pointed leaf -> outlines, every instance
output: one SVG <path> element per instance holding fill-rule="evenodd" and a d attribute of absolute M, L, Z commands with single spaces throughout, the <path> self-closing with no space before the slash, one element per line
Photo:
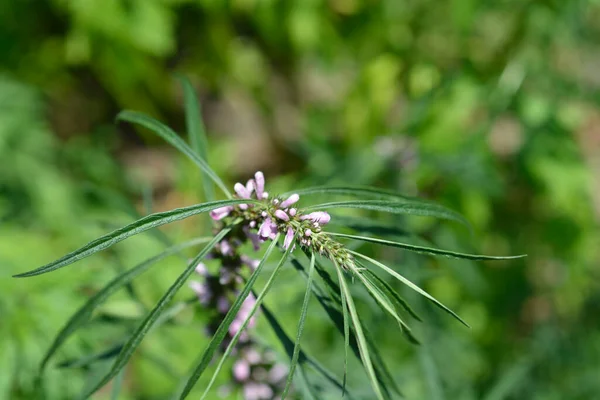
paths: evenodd
<path fill-rule="evenodd" d="M 67 322 L 56 337 L 46 354 L 40 366 L 40 370 L 43 370 L 49 360 L 52 356 L 60 347 L 76 330 L 87 322 L 95 309 L 107 299 L 111 295 L 138 276 L 163 259 L 178 253 L 184 249 L 189 247 L 208 242 L 211 239 L 203 238 L 198 238 L 169 248 L 156 256 L 146 260 L 115 278 L 88 300 Z"/>
<path fill-rule="evenodd" d="M 215 352 L 223 341 L 231 323 L 236 316 L 243 302 L 250 292 L 256 280 L 260 274 L 268 258 L 279 240 L 280 235 L 279 232 L 268 248 L 259 264 L 248 280 L 238 296 L 214 334 L 208 346 L 205 350 L 198 364 L 192 373 L 179 397 L 181 399 L 185 399 L 210 362 Z"/>
<path fill-rule="evenodd" d="M 285 399 L 290 389 L 299 355 L 300 347 L 300 342 L 304 327 L 306 317 L 312 288 L 312 284 L 315 261 L 315 254 L 312 252 L 308 275 L 308 280 L 301 312 L 295 344 L 292 359 L 290 364 L 290 368 L 283 393 L 281 397 Z"/>
<path fill-rule="evenodd" d="M 384 398 L 370 357 L 369 350 L 355 306 L 352 297 L 341 268 L 336 266 L 336 270 L 338 274 L 340 285 L 342 289 L 343 295 L 346 299 L 347 304 L 355 331 L 359 349 L 362 360 L 376 395 L 379 400 L 384 400 Z"/>
<path fill-rule="evenodd" d="M 211 202 L 180 208 L 164 212 L 152 214 L 138 220 L 128 225 L 103 236 L 68 254 L 57 260 L 31 271 L 16 275 L 13 277 L 28 277 L 42 274 L 53 271 L 78 261 L 130 237 L 156 227 L 184 219 L 194 215 L 215 209 L 224 206 L 251 202 L 247 199 L 236 199 Z"/>
<path fill-rule="evenodd" d="M 231 194 L 223 182 L 218 176 L 210 167 L 203 158 L 196 153 L 172 130 L 167 126 L 160 122 L 148 116 L 138 112 L 132 111 L 122 111 L 117 115 L 117 120 L 138 124 L 154 132 L 189 158 L 199 167 L 203 170 L 206 175 L 231 199 Z"/>
<path fill-rule="evenodd" d="M 186 125 L 190 146 L 195 153 L 208 164 L 207 139 L 204 125 L 202 119 L 200 105 L 194 89 L 189 80 L 183 76 L 179 76 L 179 80 L 183 89 L 184 97 L 186 121 Z M 210 176 L 204 172 L 203 175 L 203 186 L 205 198 L 209 201 L 215 200 L 214 190 L 210 180 Z"/>
<path fill-rule="evenodd" d="M 376 274 L 370 270 L 365 268 L 361 273 L 362 273 L 371 280 L 371 282 L 377 286 L 392 299 L 395 303 L 398 309 L 402 308 L 418 321 L 422 322 L 422 320 L 409 305 L 387 282 L 382 279 Z"/>
<path fill-rule="evenodd" d="M 283 265 L 287 260 L 289 255 L 293 249 L 293 246 L 289 246 L 288 248 L 281 258 L 259 295 L 256 299 L 250 311 L 242 323 L 241 327 L 237 331 L 229 343 L 218 364 L 209 383 L 208 383 L 200 400 L 204 400 L 209 392 L 225 362 L 227 357 L 231 354 L 241 335 L 246 329 L 250 320 L 263 302 L 264 298 L 272 286 Z"/>
<path fill-rule="evenodd" d="M 399 248 L 423 254 L 427 254 L 437 256 L 443 256 L 451 258 L 475 260 L 487 260 L 487 261 L 516 259 L 526 257 L 526 255 L 508 256 L 495 256 L 477 255 L 444 250 L 428 247 L 414 245 L 392 241 L 369 237 L 328 232 L 329 235 L 340 237 L 384 245 Z"/>
<path fill-rule="evenodd" d="M 264 315 L 283 347 L 291 361 L 293 355 L 294 343 L 284 330 L 280 323 L 277 320 L 274 314 L 263 304 L 261 307 Z M 342 383 L 337 379 L 333 373 L 329 371 L 317 361 L 313 358 L 309 357 L 301 348 L 299 351 L 299 362 L 301 370 L 305 364 L 310 365 L 328 381 L 340 390 L 343 388 Z M 349 395 L 349 399 L 353 397 Z"/>
<path fill-rule="evenodd" d="M 192 260 L 184 271 L 162 297 L 150 313 L 146 317 L 131 336 L 125 345 L 108 373 L 82 397 L 86 399 L 110 381 L 127 363 L 145 336 L 152 327 L 168 304 L 183 285 L 191 274 L 194 272 L 197 265 L 208 253 L 225 235 L 231 231 L 231 228 L 224 228 L 212 239 L 196 257 Z"/>
<path fill-rule="evenodd" d="M 398 323 L 402 332 L 411 343 L 416 344 L 420 344 L 418 340 L 414 337 L 410 328 L 401 318 L 398 314 L 396 307 L 392 303 L 386 293 L 379 289 L 371 280 L 358 271 L 356 274 L 363 283 L 371 296 L 380 307 L 394 318 Z"/>
<path fill-rule="evenodd" d="M 315 209 L 321 210 L 335 208 L 350 208 L 363 209 L 398 214 L 415 215 L 420 216 L 433 217 L 441 219 L 451 220 L 462 224 L 471 229 L 469 222 L 463 216 L 456 212 L 435 204 L 413 201 L 402 201 L 404 202 L 381 200 L 356 200 L 354 201 L 344 201 L 325 203 L 307 207 L 303 211 L 307 211 Z"/>
<path fill-rule="evenodd" d="M 392 269 L 377 261 L 369 257 L 357 252 L 351 250 L 347 250 L 351 253 L 366 260 L 382 269 L 387 272 L 406 285 L 431 301 L 436 305 L 454 317 L 463 324 L 468 327 L 470 327 L 465 321 L 454 312 L 440 302 L 432 296 L 416 285 L 409 280 Z"/>

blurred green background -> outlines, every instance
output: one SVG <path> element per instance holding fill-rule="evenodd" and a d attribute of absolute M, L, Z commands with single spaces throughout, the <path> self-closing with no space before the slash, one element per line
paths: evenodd
<path fill-rule="evenodd" d="M 228 183 L 247 179 L 257 170 L 264 170 L 272 191 L 319 184 L 369 184 L 431 199 L 465 214 L 475 227 L 474 238 L 455 226 L 427 221 L 404 221 L 421 235 L 444 248 L 500 255 L 529 253 L 526 260 L 490 264 L 427 258 L 366 246 L 365 250 L 391 262 L 471 323 L 471 331 L 407 293 L 426 321 L 415 328 L 424 345 L 411 346 L 367 307 L 363 314 L 407 399 L 600 399 L 600 90 L 600 2 L 596 0 L 495 1 L 453 0 L 9 0 L 0 3 L 0 399 L 34 399 L 33 385 L 43 353 L 70 314 L 120 270 L 159 252 L 163 245 L 151 236 L 137 237 L 55 274 L 17 281 L 9 276 L 46 263 L 148 210 L 150 193 L 154 210 L 164 210 L 203 201 L 198 170 L 150 133 L 112 122 L 122 108 L 143 111 L 184 132 L 182 91 L 174 77 L 177 72 L 190 78 L 198 93 L 209 133 L 211 165 Z M 165 399 L 206 344 L 200 309 L 188 309 L 172 324 L 148 338 L 126 371 L 122 399 Z M 172 258 L 135 285 L 143 304 L 133 304 L 125 293 L 111 299 L 87 329 L 74 337 L 59 355 L 59 361 L 105 349 L 121 339 L 144 307 L 151 307 L 183 264 Z M 305 336 L 308 350 L 339 375 L 343 364 L 343 341 L 314 303 Z M 94 367 L 58 368 L 49 367 L 42 398 L 71 399 L 94 375 Z M 291 271 L 279 286 L 275 307 L 290 334 L 294 333 L 304 287 Z M 203 216 L 162 229 L 173 241 L 207 232 Z M 371 398 L 364 372 L 352 361 L 350 377 L 359 394 Z M 95 397 L 109 398 L 110 387 Z"/>

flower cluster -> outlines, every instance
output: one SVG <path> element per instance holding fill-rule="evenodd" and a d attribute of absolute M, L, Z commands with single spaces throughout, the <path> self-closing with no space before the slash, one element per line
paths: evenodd
<path fill-rule="evenodd" d="M 247 239 L 253 243 L 255 249 L 260 248 L 260 243 L 270 239 L 274 239 L 278 233 L 285 235 L 283 246 L 286 249 L 297 244 L 310 249 L 328 258 L 342 268 L 349 269 L 354 267 L 353 258 L 342 245 L 334 240 L 322 230 L 323 226 L 330 222 L 331 216 L 326 212 L 318 211 L 305 214 L 295 206 L 301 198 L 298 194 L 293 194 L 284 199 L 277 197 L 270 198 L 269 194 L 265 190 L 265 180 L 262 172 L 256 172 L 254 179 L 249 180 L 246 184 L 236 183 L 234 189 L 237 197 L 241 199 L 248 199 L 249 203 L 223 207 L 214 210 L 209 214 L 216 222 L 228 218 L 241 218 L 243 222 L 243 230 Z"/>
<path fill-rule="evenodd" d="M 196 272 L 203 280 L 190 282 L 190 287 L 196 294 L 200 303 L 207 309 L 214 311 L 211 319 L 208 324 L 206 333 L 210 336 L 214 334 L 227 313 L 231 305 L 230 299 L 238 295 L 239 287 L 243 282 L 240 274 L 245 267 L 253 271 L 259 262 L 238 253 L 238 249 L 242 242 L 233 237 L 222 240 L 209 255 L 209 259 L 216 259 L 221 263 L 217 274 L 211 274 L 204 263 L 199 263 L 196 267 Z M 241 386 L 245 400 L 269 400 L 275 398 L 282 393 L 288 370 L 287 366 L 277 363 L 270 352 L 262 350 L 250 336 L 247 331 L 254 326 L 256 315 L 249 320 L 246 330 L 241 332 L 234 353 L 236 360 L 232 369 L 232 385 L 221 388 L 224 393 L 228 393 L 236 386 Z M 235 318 L 229 327 L 227 339 L 221 344 L 222 350 L 226 348 L 234 336 L 239 332 L 255 303 L 255 297 L 250 293 L 243 303 Z"/>
<path fill-rule="evenodd" d="M 199 263 L 195 271 L 203 278 L 204 282 L 194 281 L 189 285 L 196 293 L 201 304 L 210 309 L 216 310 L 216 314 L 208 327 L 208 335 L 214 333 L 230 308 L 230 299 L 237 294 L 243 281 L 241 273 L 245 267 L 253 271 L 259 262 L 239 253 L 239 248 L 246 242 L 252 243 L 254 250 L 259 250 L 262 243 L 276 238 L 278 233 L 284 235 L 283 248 L 288 249 L 297 245 L 318 253 L 334 262 L 337 266 L 348 269 L 354 268 L 354 261 L 350 254 L 341 244 L 334 240 L 322 229 L 332 219 L 327 212 L 319 211 L 305 213 L 297 207 L 300 197 L 297 193 L 283 198 L 275 196 L 271 197 L 265 190 L 265 179 L 262 172 L 258 172 L 245 184 L 235 183 L 234 190 L 238 199 L 248 199 L 247 203 L 217 208 L 209 214 L 215 222 L 237 222 L 229 225 L 233 228 L 230 233 L 215 246 L 207 258 L 219 260 L 220 266 L 217 274 L 210 274 L 204 264 Z M 274 363 L 274 358 L 268 354 L 262 354 L 257 350 L 258 346 L 246 332 L 240 332 L 240 339 L 235 348 L 236 360 L 232 370 L 233 381 L 243 387 L 244 398 L 252 400 L 272 399 L 282 392 L 287 374 L 287 366 Z M 241 328 L 256 300 L 251 293 L 245 300 L 235 318 L 230 325 L 228 338 L 221 346 L 226 347 Z M 255 316 L 249 320 L 248 328 L 252 328 L 255 323 Z"/>

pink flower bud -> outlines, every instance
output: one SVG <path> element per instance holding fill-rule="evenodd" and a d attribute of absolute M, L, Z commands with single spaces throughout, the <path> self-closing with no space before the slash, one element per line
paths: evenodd
<path fill-rule="evenodd" d="M 327 212 L 317 211 L 318 212 L 313 212 L 309 214 L 301 216 L 300 219 L 302 220 L 306 220 L 308 219 L 313 221 L 321 225 L 323 225 L 327 224 L 330 220 L 330 216 Z"/>
<path fill-rule="evenodd" d="M 297 213 L 297 209 L 295 208 L 291 208 L 288 213 L 289 213 L 290 216 L 294 217 Z"/>
<path fill-rule="evenodd" d="M 263 173 L 259 171 L 255 173 L 255 186 L 257 198 L 260 199 L 265 198 L 264 195 L 264 189 L 265 181 Z"/>
<path fill-rule="evenodd" d="M 213 220 L 220 220 L 226 217 L 233 210 L 233 206 L 224 206 L 210 211 L 210 215 Z"/>
<path fill-rule="evenodd" d="M 247 188 L 239 182 L 234 185 L 234 190 L 239 197 L 243 199 L 249 199 L 251 194 L 251 192 L 247 190 Z"/>
<path fill-rule="evenodd" d="M 292 228 L 293 227 L 288 227 L 286 235 L 284 240 L 284 244 L 283 245 L 285 249 L 288 249 L 290 245 L 291 245 L 294 238 L 294 232 Z"/>
<path fill-rule="evenodd" d="M 289 221 L 289 216 L 282 210 L 276 210 L 274 214 L 277 218 L 282 220 L 285 221 Z"/>
<path fill-rule="evenodd" d="M 297 194 L 293 194 L 286 199 L 286 200 L 281 203 L 281 208 L 286 208 L 296 203 L 299 199 L 299 195 Z"/>
<path fill-rule="evenodd" d="M 233 367 L 233 372 L 234 378 L 238 381 L 246 381 L 250 376 L 250 365 L 244 360 L 240 360 L 236 361 Z"/>

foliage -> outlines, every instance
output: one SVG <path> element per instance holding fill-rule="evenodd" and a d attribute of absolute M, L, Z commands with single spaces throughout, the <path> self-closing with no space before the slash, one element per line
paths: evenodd
<path fill-rule="evenodd" d="M 595 377 L 598 333 L 595 308 L 598 298 L 598 137 L 597 26 L 598 5 L 592 1 L 557 2 L 390 1 L 110 1 L 99 14 L 97 1 L 36 1 L 9 2 L 0 9 L 0 161 L 0 256 L 3 264 L 0 339 L 0 360 L 14 366 L 15 358 L 23 363 L 0 377 L 0 397 L 29 398 L 39 363 L 53 338 L 33 332 L 58 332 L 67 317 L 110 280 L 119 264 L 131 266 L 155 254 L 166 239 L 158 233 L 121 243 L 103 257 L 86 258 L 76 277 L 66 271 L 17 282 L 8 276 L 46 262 L 103 233 L 129 223 L 151 196 L 158 211 L 213 200 L 199 193 L 198 171 L 194 164 L 169 158 L 166 167 L 155 153 L 166 154 L 154 136 L 111 121 L 120 109 L 141 110 L 184 132 L 181 102 L 186 96 L 171 74 L 176 71 L 191 77 L 206 118 L 211 166 L 226 182 L 261 169 L 279 177 L 271 183 L 278 192 L 313 186 L 367 185 L 434 200 L 466 215 L 476 236 L 451 224 L 396 216 L 370 223 L 375 211 L 348 209 L 332 212 L 332 223 L 354 227 L 347 234 L 376 236 L 416 246 L 470 251 L 472 246 L 490 254 L 529 254 L 528 260 L 490 265 L 440 258 L 432 259 L 369 243 L 347 242 L 351 248 L 394 267 L 455 311 L 473 327 L 468 331 L 448 323 L 390 280 L 426 323 L 411 327 L 422 344 L 416 348 L 397 345 L 397 335 L 379 324 L 382 314 L 361 313 L 407 398 L 505 399 L 510 398 L 590 398 L 600 391 Z M 190 346 L 203 347 L 203 338 L 191 326 L 201 326 L 206 316 L 183 312 L 149 338 L 123 378 L 123 396 L 151 397 L 166 394 L 192 361 L 188 354 Z M 122 292 L 95 316 L 101 320 L 118 314 L 139 319 L 178 275 L 175 256 L 143 276 L 135 288 L 139 303 Z M 311 337 L 308 354 L 322 354 L 326 368 L 339 372 L 345 350 L 321 310 L 311 304 L 303 338 Z M 269 305 L 285 332 L 295 332 L 298 317 L 285 311 L 300 308 L 304 291 L 284 282 L 295 279 L 285 271 L 271 294 L 282 301 Z M 69 360 L 119 344 L 99 345 L 93 318 L 91 327 L 66 344 L 56 359 Z M 166 230 L 170 237 L 205 236 L 207 227 L 186 220 Z M 70 398 L 76 390 L 49 379 L 48 398 Z M 349 381 L 361 386 L 365 375 L 349 357 Z M 153 149 L 140 171 L 135 155 L 145 145 Z M 357 308 L 370 310 L 371 295 L 358 291 Z M 314 203 L 356 200 L 315 196 Z M 48 373 L 74 377 L 73 373 L 50 366 Z M 114 339 L 129 329 L 115 323 Z M 267 328 L 258 324 L 260 336 L 274 338 Z M 164 364 L 177 375 L 165 379 Z"/>

